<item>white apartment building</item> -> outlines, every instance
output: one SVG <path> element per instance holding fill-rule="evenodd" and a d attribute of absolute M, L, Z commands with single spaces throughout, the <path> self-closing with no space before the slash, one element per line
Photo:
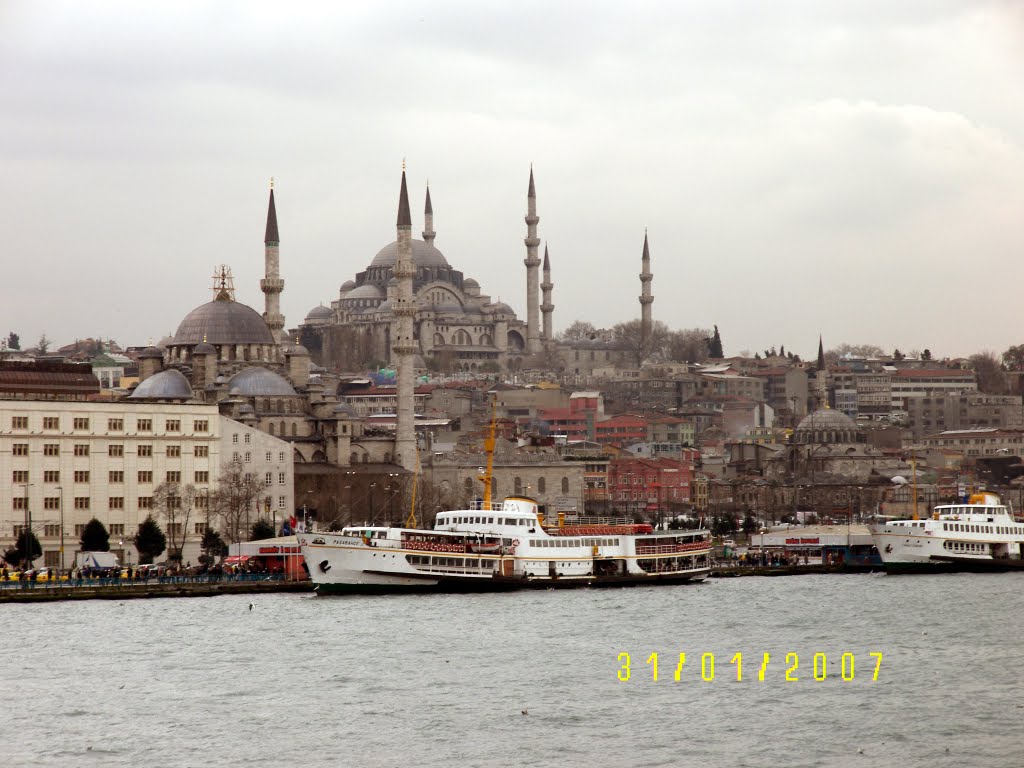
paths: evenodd
<path fill-rule="evenodd" d="M 207 523 L 206 509 L 224 462 L 232 459 L 235 451 L 226 454 L 225 445 L 234 445 L 233 436 L 239 435 L 239 459 L 261 477 L 272 479 L 267 494 L 279 510 L 282 496 L 288 510 L 293 500 L 293 471 L 289 444 L 220 415 L 215 404 L 4 400 L 0 402 L 0 549 L 11 548 L 25 526 L 30 524 L 44 550 L 41 565 L 71 567 L 83 527 L 94 516 L 108 528 L 111 549 L 126 563 L 139 561 L 131 540 L 140 524 L 153 510 L 153 490 L 164 481 L 191 484 L 197 488 L 196 509 L 185 533 L 184 560 L 196 562 Z M 166 533 L 166 521 L 157 519 Z M 61 534 L 65 543 L 62 562 Z"/>
<path fill-rule="evenodd" d="M 264 517 L 274 524 L 276 530 L 280 530 L 280 521 L 295 514 L 293 449 L 289 442 L 270 435 L 254 427 L 220 415 L 220 453 L 223 462 L 239 462 L 245 471 L 254 473 L 263 481 L 265 490 L 256 503 L 251 521 Z"/>

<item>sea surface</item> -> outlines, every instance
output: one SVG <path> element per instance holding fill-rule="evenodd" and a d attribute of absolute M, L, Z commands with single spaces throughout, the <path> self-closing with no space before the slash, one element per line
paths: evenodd
<path fill-rule="evenodd" d="M 478 595 L 339 597 L 273 595 L 0 605 L 4 638 L 0 660 L 0 766 L 721 766 L 1020 766 L 1024 762 L 1024 576 L 1018 574 L 909 576 L 873 575 L 720 578 L 699 585 Z M 631 655 L 628 677 L 619 654 Z M 658 681 L 649 656 L 658 653 Z M 687 656 L 675 681 L 680 652 Z"/>

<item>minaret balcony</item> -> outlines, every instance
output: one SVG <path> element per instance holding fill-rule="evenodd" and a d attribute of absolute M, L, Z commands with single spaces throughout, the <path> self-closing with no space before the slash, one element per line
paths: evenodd
<path fill-rule="evenodd" d="M 283 290 L 285 282 L 283 278 L 265 278 L 260 280 L 260 287 L 262 292 L 267 293 L 281 293 Z"/>

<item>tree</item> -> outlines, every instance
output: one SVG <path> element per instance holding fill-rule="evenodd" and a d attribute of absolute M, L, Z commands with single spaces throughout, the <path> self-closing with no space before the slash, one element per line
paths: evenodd
<path fill-rule="evenodd" d="M 708 357 L 714 359 L 720 359 L 724 357 L 723 347 L 719 331 L 717 325 L 714 325 L 714 330 L 713 335 L 708 341 Z"/>
<path fill-rule="evenodd" d="M 562 341 L 577 341 L 593 339 L 597 334 L 597 330 L 591 323 L 577 320 L 561 332 L 558 338 Z"/>
<path fill-rule="evenodd" d="M 10 349 L 15 350 L 20 350 L 20 338 L 18 334 L 12 331 L 8 335 L 7 345 Z"/>
<path fill-rule="evenodd" d="M 1007 370 L 1016 371 L 1024 370 L 1024 344 L 1020 345 L 1012 346 L 1005 351 L 1002 356 L 1002 363 Z"/>
<path fill-rule="evenodd" d="M 657 321 L 652 322 L 649 336 L 645 337 L 643 333 L 642 321 L 637 319 L 615 325 L 612 330 L 614 341 L 629 350 L 634 365 L 638 368 L 642 366 L 643 362 L 653 357 L 660 356 L 669 334 L 668 328 L 663 322 Z"/>
<path fill-rule="evenodd" d="M 906 356 L 897 348 L 894 351 L 892 356 L 895 361 L 900 361 L 904 360 Z"/>
<path fill-rule="evenodd" d="M 994 353 L 990 351 L 984 351 L 970 356 L 968 360 L 971 367 L 976 372 L 978 390 L 983 393 L 997 395 L 1007 394 L 1007 383 L 1002 368 Z"/>
<path fill-rule="evenodd" d="M 93 552 L 105 552 L 110 550 L 109 541 L 109 533 L 103 523 L 94 517 L 83 528 L 80 539 L 80 547 L 82 551 Z"/>
<path fill-rule="evenodd" d="M 37 343 L 37 349 L 40 354 L 46 354 L 50 347 L 51 341 L 44 332 Z"/>
<path fill-rule="evenodd" d="M 205 565 L 211 565 L 218 559 L 226 554 L 228 549 L 221 536 L 216 530 L 208 527 L 202 536 L 201 547 L 202 553 L 198 561 Z"/>
<path fill-rule="evenodd" d="M 702 363 L 708 358 L 708 349 L 707 340 L 712 335 L 710 331 L 700 328 L 695 328 L 668 332 L 665 346 L 665 356 L 668 360 L 677 362 Z"/>
<path fill-rule="evenodd" d="M 197 491 L 195 485 L 172 482 L 163 482 L 154 489 L 152 499 L 153 508 L 159 516 L 166 520 L 169 545 L 168 552 L 170 560 L 182 560 L 182 552 L 187 536 L 189 521 L 195 506 Z"/>
<path fill-rule="evenodd" d="M 932 359 L 932 355 L 931 350 L 927 348 L 922 351 L 921 358 L 922 360 L 931 361 Z"/>
<path fill-rule="evenodd" d="M 254 473 L 245 471 L 240 462 L 230 462 L 222 467 L 221 476 L 217 489 L 210 498 L 211 514 L 220 519 L 222 533 L 229 543 L 238 543 L 246 532 L 250 514 L 255 510 L 255 517 L 259 517 L 258 501 L 265 488 L 264 482 Z"/>
<path fill-rule="evenodd" d="M 3 558 L 8 563 L 21 566 L 25 570 L 31 569 L 33 561 L 42 555 L 42 548 L 35 534 L 30 530 L 23 530 L 19 535 L 14 546 L 4 553 Z"/>
<path fill-rule="evenodd" d="M 139 564 L 149 564 L 167 548 L 167 538 L 153 516 L 149 515 L 139 526 L 138 531 L 132 540 L 139 554 Z"/>
<path fill-rule="evenodd" d="M 828 363 L 835 363 L 841 358 L 848 356 L 855 358 L 877 358 L 884 357 L 885 353 L 883 349 L 877 345 L 865 344 L 855 344 L 843 343 L 825 353 L 825 357 Z"/>
<path fill-rule="evenodd" d="M 276 534 L 273 524 L 264 518 L 259 518 L 252 524 L 249 541 L 256 541 L 274 538 Z"/>

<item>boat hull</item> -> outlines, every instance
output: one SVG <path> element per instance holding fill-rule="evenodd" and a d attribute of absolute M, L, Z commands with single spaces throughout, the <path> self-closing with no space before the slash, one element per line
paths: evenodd
<path fill-rule="evenodd" d="M 941 557 L 937 556 L 925 561 L 889 562 L 883 563 L 886 573 L 897 575 L 901 574 L 946 573 L 998 573 L 1015 571 L 1024 572 L 1024 561 L 1016 559 L 968 558 Z"/>

